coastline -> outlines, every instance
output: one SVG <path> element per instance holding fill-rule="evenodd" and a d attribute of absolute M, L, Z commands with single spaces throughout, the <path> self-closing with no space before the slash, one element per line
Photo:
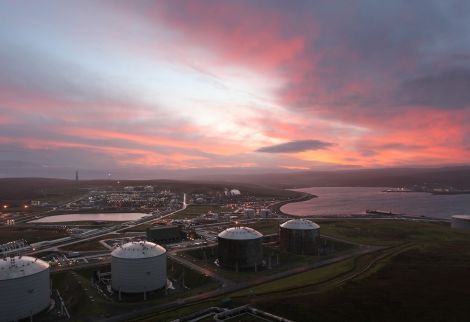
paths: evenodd
<path fill-rule="evenodd" d="M 351 213 L 349 214 L 341 214 L 335 215 L 321 216 L 315 219 L 318 219 L 376 219 L 420 220 L 429 221 L 448 222 L 451 220 L 448 218 L 438 218 L 422 215 L 411 215 L 403 213 L 399 214 L 393 213 L 389 214 L 369 213 Z M 273 213 L 277 213 L 283 216 L 291 218 L 307 218 L 314 219 L 316 217 L 308 216 L 302 216 L 286 213 L 281 210 L 282 206 L 287 204 L 301 202 L 310 200 L 318 197 L 319 196 L 310 193 L 297 191 L 301 194 L 299 197 L 292 199 L 282 201 L 275 204 L 270 207 Z"/>
<path fill-rule="evenodd" d="M 302 194 L 299 197 L 279 202 L 275 204 L 270 207 L 273 213 L 278 213 L 284 216 L 295 218 L 299 217 L 294 215 L 293 215 L 286 213 L 281 210 L 282 206 L 287 205 L 285 204 L 300 202 L 307 201 L 317 197 L 319 196 L 315 195 L 309 193 L 303 192 L 298 192 Z"/>

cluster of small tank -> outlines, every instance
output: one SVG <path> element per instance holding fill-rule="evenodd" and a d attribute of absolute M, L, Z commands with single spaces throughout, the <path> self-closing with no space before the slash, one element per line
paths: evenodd
<path fill-rule="evenodd" d="M 39 259 L 27 256 L 17 256 L 0 259 L 0 310 L 2 314 L 0 321 L 7 321 L 25 319 L 44 310 L 50 305 L 50 273 L 49 264 Z M 142 241 L 128 243 L 114 249 L 111 253 L 111 285 L 113 290 L 120 293 L 145 293 L 165 287 L 167 279 L 167 261 L 165 248 L 152 242 Z M 232 227 L 221 232 L 218 236 L 218 261 L 221 266 L 237 270 L 252 269 L 256 270 L 263 265 L 263 235 L 254 229 L 246 227 Z M 319 226 L 311 221 L 303 219 L 294 219 L 281 224 L 279 228 L 279 240 L 281 249 L 290 252 L 301 254 L 313 254 L 318 246 L 319 236 Z"/>

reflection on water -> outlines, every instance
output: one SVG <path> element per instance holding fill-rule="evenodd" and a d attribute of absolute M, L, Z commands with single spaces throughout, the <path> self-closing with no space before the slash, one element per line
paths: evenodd
<path fill-rule="evenodd" d="M 29 223 L 49 223 L 64 222 L 87 221 L 131 221 L 139 219 L 149 215 L 148 214 L 140 213 L 102 213 L 98 214 L 69 214 L 49 216 L 34 220 Z"/>
<path fill-rule="evenodd" d="M 319 196 L 307 201 L 287 204 L 280 209 L 284 212 L 292 215 L 303 216 L 340 215 L 357 214 L 365 213 L 366 209 L 388 211 L 396 213 L 419 216 L 427 216 L 437 218 L 449 218 L 455 214 L 470 214 L 470 195 L 433 195 L 428 193 L 408 192 L 383 192 L 386 188 L 342 187 L 313 187 L 315 188 L 295 189 Z"/>

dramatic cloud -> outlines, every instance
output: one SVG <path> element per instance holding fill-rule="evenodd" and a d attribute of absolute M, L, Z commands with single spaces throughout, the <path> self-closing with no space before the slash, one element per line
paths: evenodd
<path fill-rule="evenodd" d="M 421 77 L 404 82 L 399 94 L 404 104 L 411 105 L 422 105 L 445 109 L 462 108 L 466 108 L 470 107 L 470 68 L 457 69 L 447 70 L 440 73 Z"/>
<path fill-rule="evenodd" d="M 311 150 L 318 150 L 325 149 L 332 146 L 333 144 L 328 142 L 324 142 L 317 140 L 296 140 L 298 141 L 293 141 L 285 143 L 270 146 L 262 147 L 256 150 L 257 152 L 274 153 L 294 153 L 306 151 Z"/>
<path fill-rule="evenodd" d="M 462 0 L 332 1 L 222 1 L 190 0 L 182 2 L 166 1 L 87 1 L 71 2 L 38 0 L 33 2 L 7 1 L 0 3 L 0 176 L 18 175 L 63 175 L 73 168 L 89 169 L 90 176 L 116 168 L 128 172 L 158 174 L 195 169 L 265 169 L 274 170 L 460 164 L 470 160 L 470 39 L 466 36 L 470 26 L 470 2 Z M 312 137 L 317 140 L 298 140 Z"/>

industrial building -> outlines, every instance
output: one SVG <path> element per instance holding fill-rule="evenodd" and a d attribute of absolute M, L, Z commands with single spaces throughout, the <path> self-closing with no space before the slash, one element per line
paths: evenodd
<path fill-rule="evenodd" d="M 0 260 L 0 321 L 16 321 L 21 319 L 30 318 L 34 315 L 48 308 L 50 301 L 51 290 L 50 289 L 50 272 L 48 263 L 36 258 L 27 256 L 18 256 L 14 257 L 7 257 Z"/>
<path fill-rule="evenodd" d="M 181 241 L 186 238 L 186 234 L 182 231 L 182 226 L 176 225 L 161 225 L 159 226 L 155 226 L 147 229 L 147 240 L 160 244 L 167 244 L 176 243 Z"/>
<path fill-rule="evenodd" d="M 264 209 L 260 209 L 259 214 L 261 218 L 269 218 L 271 215 L 271 211 L 270 209 L 262 208 Z"/>
<path fill-rule="evenodd" d="M 470 231 L 470 215 L 455 215 L 451 217 L 451 226 L 454 230 L 455 229 L 466 231 Z"/>
<path fill-rule="evenodd" d="M 256 214 L 256 213 L 255 209 L 250 208 L 246 208 L 245 210 L 244 208 L 244 214 L 246 218 L 254 218 Z"/>
<path fill-rule="evenodd" d="M 320 226 L 312 221 L 305 219 L 292 219 L 280 225 L 279 230 L 279 237 L 280 247 L 282 250 L 298 254 L 315 254 L 318 249 L 320 238 Z"/>
<path fill-rule="evenodd" d="M 111 283 L 114 291 L 126 293 L 144 293 L 162 288 L 166 285 L 167 276 L 166 257 L 166 250 L 161 246 L 154 243 L 141 241 L 142 242 L 130 242 L 118 247 L 111 252 Z"/>
<path fill-rule="evenodd" d="M 238 271 L 240 269 L 249 269 L 254 268 L 256 271 L 262 263 L 263 259 L 263 254 L 262 241 L 263 235 L 259 232 L 251 228 L 245 227 L 233 227 L 225 230 L 218 234 L 218 261 L 221 266 L 233 268 Z"/>
<path fill-rule="evenodd" d="M 240 190 L 236 189 L 231 189 L 230 191 L 226 190 L 225 193 L 226 196 L 240 196 L 241 194 Z"/>
<path fill-rule="evenodd" d="M 144 186 L 143 190 L 145 191 L 143 192 L 153 193 L 154 191 L 154 187 L 149 185 L 148 186 Z"/>

